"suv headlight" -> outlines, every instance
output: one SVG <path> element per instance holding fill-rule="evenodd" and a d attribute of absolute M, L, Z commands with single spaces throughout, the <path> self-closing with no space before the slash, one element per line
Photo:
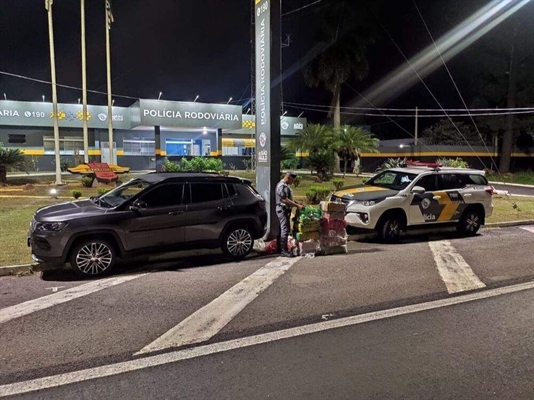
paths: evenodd
<path fill-rule="evenodd" d="M 68 224 L 64 222 L 56 222 L 44 223 L 40 222 L 36 224 L 36 226 L 35 230 L 39 232 L 56 232 L 60 231 L 65 228 Z"/>
<path fill-rule="evenodd" d="M 365 206 L 373 206 L 376 204 L 380 202 L 380 200 L 356 200 L 355 203 L 358 204 Z"/>

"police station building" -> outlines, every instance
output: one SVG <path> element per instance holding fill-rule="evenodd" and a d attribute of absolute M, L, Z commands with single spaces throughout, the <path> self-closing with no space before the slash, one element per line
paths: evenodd
<path fill-rule="evenodd" d="M 231 164 L 239 169 L 243 168 L 243 160 L 249 160 L 255 146 L 255 116 L 243 115 L 241 106 L 140 99 L 129 107 L 113 107 L 112 121 L 113 125 L 114 153 L 112 157 L 109 150 L 108 117 L 108 106 L 88 105 L 88 153 L 90 161 L 99 161 L 129 167 L 133 170 L 154 170 L 156 166 L 156 154 L 166 157 L 175 162 L 183 157 L 205 156 L 222 157 L 227 169 Z M 52 103 L 38 102 L 24 102 L 4 100 L 0 102 L 0 141 L 5 147 L 20 148 L 26 156 L 30 157 L 35 170 L 44 171 L 54 171 L 54 143 Z M 61 158 L 71 166 L 83 163 L 84 157 L 83 132 L 83 113 L 81 104 L 58 104 L 59 148 Z M 306 125 L 306 118 L 283 117 L 281 120 L 282 145 Z"/>

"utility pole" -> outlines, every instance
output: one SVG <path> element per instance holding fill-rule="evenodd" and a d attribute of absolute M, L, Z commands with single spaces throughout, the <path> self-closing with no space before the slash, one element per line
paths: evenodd
<path fill-rule="evenodd" d="M 415 125 L 414 146 L 417 146 L 418 144 L 418 107 L 416 107 L 415 114 Z"/>
<path fill-rule="evenodd" d="M 51 71 L 52 93 L 53 118 L 54 134 L 55 158 L 56 180 L 56 185 L 62 185 L 61 174 L 60 156 L 59 139 L 58 114 L 57 99 L 56 77 L 55 58 L 53 27 L 52 7 L 53 0 L 45 0 L 45 7 L 48 13 L 48 24 L 50 53 Z"/>
<path fill-rule="evenodd" d="M 84 162 L 87 163 L 89 162 L 88 146 L 88 125 L 87 102 L 87 98 L 86 55 L 86 44 L 85 21 L 85 0 L 80 0 L 81 10 L 81 39 L 82 61 L 82 83 L 83 115 L 83 136 L 84 158 Z"/>
<path fill-rule="evenodd" d="M 112 122 L 113 112 L 112 108 L 111 75 L 110 47 L 110 32 L 111 24 L 114 20 L 113 15 L 111 11 L 111 7 L 110 0 L 105 0 L 106 18 L 106 53 L 107 75 L 107 89 L 108 111 L 108 126 L 109 146 L 110 164 L 114 164 L 114 149 L 113 126 Z"/>

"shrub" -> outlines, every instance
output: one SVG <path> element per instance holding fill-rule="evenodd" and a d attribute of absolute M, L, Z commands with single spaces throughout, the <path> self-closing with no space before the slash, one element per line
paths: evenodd
<path fill-rule="evenodd" d="M 322 201 L 327 200 L 330 195 L 331 191 L 331 189 L 325 186 L 311 186 L 305 193 L 307 200 L 309 204 L 318 204 Z"/>
<path fill-rule="evenodd" d="M 250 159 L 246 159 L 242 161 L 243 165 L 244 165 L 247 172 L 254 170 L 254 161 L 251 157 Z"/>
<path fill-rule="evenodd" d="M 318 177 L 322 180 L 326 178 L 328 173 L 334 168 L 335 162 L 334 153 L 325 151 L 325 152 L 311 153 L 308 158 L 308 163 L 309 167 L 317 172 Z"/>
<path fill-rule="evenodd" d="M 88 188 L 92 187 L 92 186 L 94 179 L 94 178 L 87 176 L 83 176 L 81 180 L 81 183 L 83 187 L 88 187 Z"/>
<path fill-rule="evenodd" d="M 467 162 L 462 160 L 461 158 L 451 159 L 453 158 L 440 158 L 435 162 L 442 164 L 442 166 L 446 167 L 463 168 L 469 168 L 469 166 Z"/>
<path fill-rule="evenodd" d="M 404 158 L 389 158 L 377 168 L 377 171 L 380 171 L 393 168 L 397 168 L 407 163 L 407 159 L 406 157 Z"/>
<path fill-rule="evenodd" d="M 80 196 L 81 198 L 82 192 L 77 190 L 72 190 L 71 193 L 72 195 L 75 199 L 79 199 Z"/>
<path fill-rule="evenodd" d="M 100 196 L 105 194 L 111 190 L 108 188 L 103 187 L 98 189 L 98 195 L 100 195 Z"/>
<path fill-rule="evenodd" d="M 342 179 L 333 179 L 333 181 L 332 182 L 336 190 L 338 190 L 342 188 L 344 184 L 344 180 Z"/>
<path fill-rule="evenodd" d="M 281 168 L 285 170 L 296 170 L 299 165 L 299 158 L 298 158 L 295 156 L 292 157 L 281 161 Z"/>
<path fill-rule="evenodd" d="M 216 158 L 206 157 L 195 157 L 190 160 L 185 159 L 187 158 L 182 158 L 179 163 L 172 162 L 166 158 L 164 162 L 164 166 L 166 171 L 171 172 L 181 172 L 185 171 L 202 172 L 210 171 L 211 172 L 221 172 L 223 168 L 222 160 Z"/>

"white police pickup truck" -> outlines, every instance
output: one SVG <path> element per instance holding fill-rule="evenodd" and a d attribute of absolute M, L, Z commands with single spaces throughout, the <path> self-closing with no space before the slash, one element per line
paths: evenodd
<path fill-rule="evenodd" d="M 494 189 L 488 182 L 482 170 L 443 167 L 437 163 L 406 162 L 406 166 L 385 170 L 361 185 L 342 188 L 333 194 L 331 201 L 340 201 L 346 204 L 346 217 L 349 226 L 363 232 L 375 231 L 382 240 L 390 242 L 398 240 L 401 233 L 414 228 L 441 227 L 455 225 L 458 231 L 467 236 L 475 235 L 493 211 L 492 197 Z"/>

